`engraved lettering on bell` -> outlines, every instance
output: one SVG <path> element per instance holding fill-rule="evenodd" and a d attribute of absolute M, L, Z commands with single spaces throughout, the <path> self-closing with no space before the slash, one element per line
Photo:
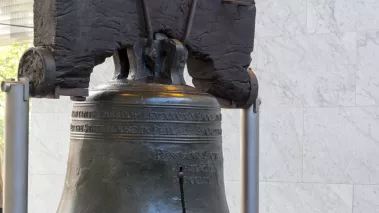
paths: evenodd
<path fill-rule="evenodd" d="M 100 112 L 82 111 L 72 111 L 72 118 L 84 118 L 119 119 L 143 120 L 149 120 L 149 119 L 153 120 L 180 121 L 221 121 L 221 114 L 217 114 L 209 112 L 181 112 L 159 111 L 152 112 L 146 111 L 131 111 L 132 109 L 126 111 L 116 110 L 118 111 L 104 111 Z M 139 109 L 134 109 L 137 110 Z"/>
<path fill-rule="evenodd" d="M 181 167 L 183 168 L 183 172 L 216 172 L 216 167 L 212 164 L 193 164 L 189 165 L 183 164 L 177 164 L 177 165 L 173 167 L 173 171 L 176 171 L 177 169 L 177 168 Z"/>
<path fill-rule="evenodd" d="M 184 184 L 198 185 L 207 184 L 211 184 L 211 178 L 209 177 L 184 177 Z M 173 183 L 177 183 L 176 184 L 179 182 L 177 177 L 174 177 L 173 179 Z"/>
<path fill-rule="evenodd" d="M 183 135 L 206 136 L 218 136 L 222 135 L 222 130 L 218 128 L 212 128 L 200 126 L 187 127 L 187 125 L 173 124 L 172 125 L 166 124 L 151 124 L 145 123 L 147 124 L 143 124 L 127 125 L 129 124 L 121 125 L 111 125 L 107 128 L 103 126 L 99 125 L 92 125 L 88 124 L 80 125 L 71 125 L 71 132 L 79 132 L 102 133 L 123 134 L 146 135 Z"/>
<path fill-rule="evenodd" d="M 156 159 L 164 159 L 183 160 L 197 160 L 201 159 L 208 160 L 215 160 L 219 159 L 218 154 L 219 156 L 219 153 L 203 151 L 203 152 L 199 151 L 189 152 L 185 152 L 181 151 L 175 152 L 166 151 L 161 149 L 157 149 L 159 150 L 155 150 L 156 154 Z"/>
<path fill-rule="evenodd" d="M 74 103 L 72 114 L 70 151 L 65 184 L 58 213 L 182 213 L 182 197 L 184 193 L 186 213 L 229 213 L 225 195 L 223 172 L 223 164 L 221 118 L 221 111 L 217 101 L 211 96 L 201 93 L 190 87 L 183 85 L 171 85 L 169 91 L 165 85 L 155 84 L 131 83 L 126 80 L 119 80 L 101 86 L 93 91 L 86 101 Z M 178 175 L 180 169 L 183 175 L 180 182 Z M 181 91 L 181 96 L 177 96 L 177 91 Z M 181 192 L 181 182 L 183 187 Z"/>

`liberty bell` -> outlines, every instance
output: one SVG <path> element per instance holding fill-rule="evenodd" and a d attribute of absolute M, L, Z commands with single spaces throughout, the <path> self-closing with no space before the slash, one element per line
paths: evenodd
<path fill-rule="evenodd" d="M 115 80 L 100 86 L 92 91 L 86 101 L 78 101 L 73 105 L 71 131 L 71 141 L 67 173 L 64 190 L 59 208 L 58 213 L 175 213 L 183 212 L 192 213 L 229 213 L 224 189 L 221 114 L 220 106 L 215 98 L 205 93 L 200 92 L 184 83 L 183 71 L 188 52 L 178 40 L 166 39 L 156 40 L 155 63 L 142 63 L 150 57 L 144 54 L 145 41 L 137 42 L 133 48 L 119 52 L 115 55 L 116 69 Z M 130 60 L 124 61 L 125 56 Z"/>
<path fill-rule="evenodd" d="M 160 2 L 151 0 L 154 16 L 150 16 L 146 1 L 94 1 L 89 10 L 86 1 L 75 0 L 69 4 L 63 0 L 57 0 L 47 6 L 41 1 L 35 1 L 35 46 L 26 51 L 20 60 L 17 78 L 1 82 L 0 90 L 5 93 L 5 146 L 4 213 L 26 213 L 28 206 L 28 172 L 29 98 L 58 99 L 62 96 L 71 96 L 73 101 L 70 150 L 64 187 L 57 213 L 229 213 L 224 186 L 221 117 L 221 107 L 242 109 L 241 118 L 241 213 L 259 213 L 259 177 L 258 162 L 259 150 L 259 106 L 257 78 L 251 70 L 246 73 L 249 52 L 253 50 L 253 36 L 255 16 L 255 4 L 253 0 L 243 0 L 201 1 L 198 22 L 202 24 L 196 28 L 199 36 L 193 40 L 188 39 L 194 20 L 197 0 L 191 1 L 185 28 L 179 26 L 189 1 Z M 113 54 L 115 65 L 114 79 L 87 92 L 93 67 Z M 191 72 L 197 89 L 186 85 L 183 75 L 189 49 L 192 56 L 189 62 Z M 215 45 L 211 38 L 219 32 L 227 34 L 228 39 L 221 38 L 224 34 L 217 35 Z M 218 65 L 209 60 L 211 56 L 221 61 Z M 154 31 L 151 17 L 157 20 Z M 144 24 L 147 32 L 141 32 Z M 222 70 L 216 76 L 214 70 Z M 96 19 L 97 15 L 108 17 Z M 224 42 L 227 48 L 221 48 Z M 180 41 L 175 38 L 183 36 Z M 143 19 L 143 25 L 138 22 Z"/>

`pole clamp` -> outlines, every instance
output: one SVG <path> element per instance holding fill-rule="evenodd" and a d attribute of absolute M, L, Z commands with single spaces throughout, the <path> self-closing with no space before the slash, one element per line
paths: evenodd
<path fill-rule="evenodd" d="M 21 78 L 17 79 L 12 79 L 6 80 L 1 82 L 1 91 L 7 93 L 5 92 L 9 92 L 12 88 L 12 86 L 17 84 L 18 85 L 22 84 L 24 89 L 23 95 L 23 99 L 24 101 L 28 101 L 30 97 L 29 92 L 29 79 L 27 78 Z"/>

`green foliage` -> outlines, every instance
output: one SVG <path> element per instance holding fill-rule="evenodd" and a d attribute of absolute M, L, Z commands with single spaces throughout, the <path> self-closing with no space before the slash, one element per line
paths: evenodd
<path fill-rule="evenodd" d="M 8 46 L 0 47 L 0 82 L 3 80 L 11 78 L 16 78 L 16 75 L 18 67 L 19 60 L 22 55 L 25 51 L 25 50 L 31 46 L 31 44 L 16 44 Z M 0 146 L 2 149 L 3 143 L 3 139 L 4 131 L 3 133 L 4 127 L 4 95 L 1 91 L 0 94 Z"/>
<path fill-rule="evenodd" d="M 12 78 L 15 78 L 17 72 L 19 60 L 22 55 L 25 51 L 26 49 L 30 47 L 30 44 L 16 44 L 8 46 L 0 47 L 0 80 Z"/>

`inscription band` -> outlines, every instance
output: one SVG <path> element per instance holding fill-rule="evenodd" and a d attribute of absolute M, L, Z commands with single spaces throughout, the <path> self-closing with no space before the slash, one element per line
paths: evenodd
<path fill-rule="evenodd" d="M 84 118 L 91 119 L 89 118 L 108 119 L 113 119 L 136 120 L 141 120 L 145 121 L 147 120 L 170 121 L 221 121 L 223 116 L 219 113 L 192 112 L 173 112 L 171 111 L 167 112 L 163 112 L 137 111 L 121 111 L 123 110 L 115 111 L 85 111 L 73 110 L 72 113 L 72 118 Z"/>
<path fill-rule="evenodd" d="M 201 126 L 181 126 L 177 124 L 175 125 L 169 125 L 165 124 L 161 125 L 151 124 L 129 125 L 128 124 L 122 125 L 107 125 L 109 126 L 101 125 L 92 125 L 84 124 L 78 125 L 72 124 L 70 128 L 71 132 L 82 133 L 97 133 L 102 134 L 107 133 L 118 134 L 151 135 L 185 135 L 208 136 L 222 136 L 222 129 L 218 128 L 207 127 Z"/>

